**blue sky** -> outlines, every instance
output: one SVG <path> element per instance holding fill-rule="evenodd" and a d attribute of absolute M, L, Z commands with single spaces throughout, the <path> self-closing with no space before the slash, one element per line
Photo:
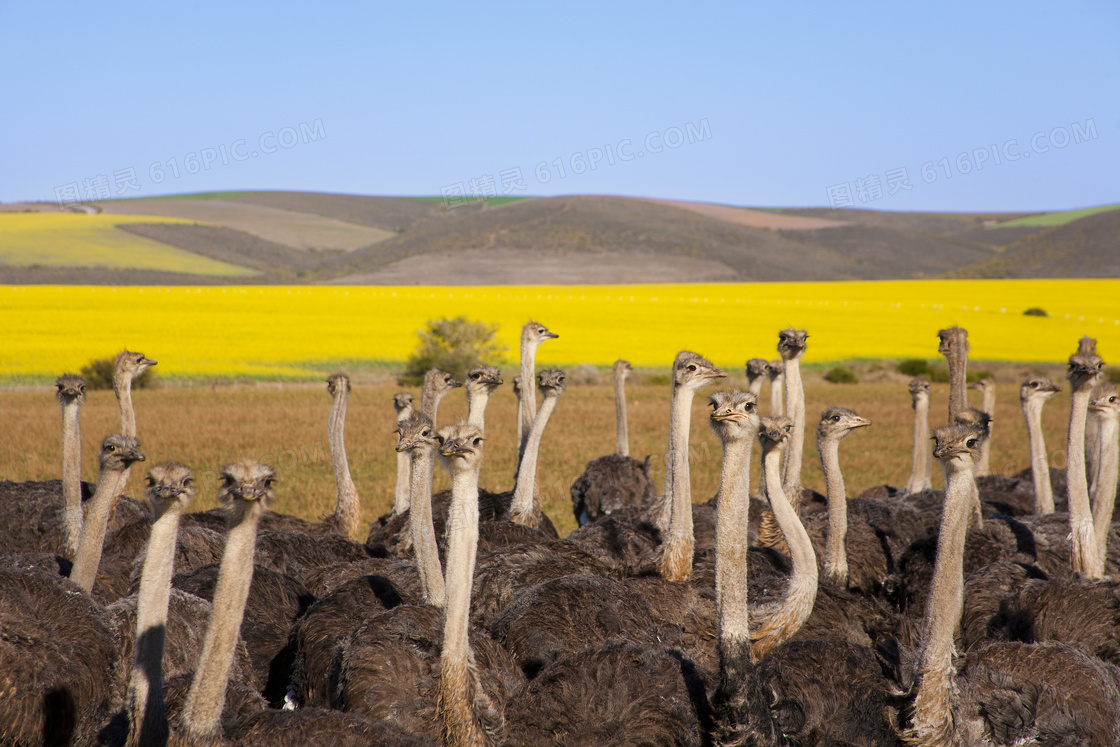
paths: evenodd
<path fill-rule="evenodd" d="M 0 63 L 6 71 L 0 132 L 0 201 L 51 200 L 66 185 L 138 196 L 212 190 L 283 189 L 394 195 L 426 195 L 489 190 L 519 194 L 619 194 L 761 206 L 853 206 L 892 210 L 995 211 L 1065 209 L 1120 202 L 1120 3 L 1037 3 L 839 4 L 515 4 L 245 3 L 0 5 Z"/>

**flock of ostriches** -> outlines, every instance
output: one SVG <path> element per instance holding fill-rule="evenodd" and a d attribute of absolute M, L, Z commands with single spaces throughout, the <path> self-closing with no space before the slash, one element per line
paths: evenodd
<path fill-rule="evenodd" d="M 268 511 L 276 473 L 255 461 L 222 468 L 218 511 L 189 512 L 196 489 L 190 468 L 172 461 L 149 468 L 146 502 L 121 495 L 129 473 L 143 461 L 130 394 L 132 379 L 155 362 L 127 350 L 117 358 L 115 381 L 122 431 L 103 440 L 97 485 L 80 482 L 80 412 L 84 383 L 70 374 L 57 380 L 63 427 L 62 480 L 0 485 L 0 745 L 260 745 L 1117 745 L 1120 738 L 1120 523 L 1111 523 L 1116 499 L 1120 403 L 1089 337 L 1069 360 L 1070 407 L 1066 470 L 1049 470 L 1040 410 L 1061 385 L 1033 375 L 1020 386 L 1032 467 L 1015 477 L 988 474 L 994 382 L 982 379 L 983 408 L 966 403 L 967 332 L 954 326 L 939 333 L 950 372 L 948 424 L 929 433 L 930 384 L 913 379 L 913 468 L 904 489 L 880 486 L 848 499 L 839 466 L 839 442 L 871 421 L 837 407 L 807 423 L 799 364 L 808 335 L 792 328 L 779 332 L 780 361 L 748 360 L 748 389 L 712 393 L 710 423 L 724 445 L 719 494 L 706 503 L 693 503 L 689 475 L 690 415 L 695 394 L 727 375 L 696 353 L 680 352 L 673 363 L 666 476 L 661 492 L 649 482 L 649 462 L 628 457 L 624 384 L 629 364 L 615 363 L 618 452 L 592 461 L 571 488 L 579 530 L 559 539 L 534 488 L 541 435 L 566 385 L 563 371 L 535 369 L 536 348 L 555 334 L 533 322 L 522 333 L 518 469 L 510 492 L 479 490 L 487 398 L 503 382 L 497 369 L 477 366 L 462 385 L 442 370 L 428 372 L 417 411 L 409 394 L 396 395 L 398 471 L 394 508 L 355 543 L 361 517 L 342 439 L 350 381 L 341 373 L 328 378 L 330 447 L 339 490 L 335 512 L 318 524 Z M 826 481 L 825 496 L 800 486 L 803 442 L 814 431 Z M 436 427 L 440 397 L 465 385 L 470 409 L 466 422 Z M 450 472 L 451 490 L 431 494 L 436 461 Z M 931 490 L 930 471 L 935 458 L 945 473 L 946 490 Z M 771 388 L 768 416 L 761 416 L 758 400 L 766 378 Z M 761 475 L 750 475 L 753 448 L 761 449 Z"/>

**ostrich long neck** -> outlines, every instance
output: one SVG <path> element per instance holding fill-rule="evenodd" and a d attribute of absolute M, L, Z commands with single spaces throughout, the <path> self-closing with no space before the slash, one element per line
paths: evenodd
<path fill-rule="evenodd" d="M 87 592 L 91 591 L 101 557 L 104 539 L 114 499 L 123 486 L 124 472 L 114 468 L 101 468 L 99 475 L 96 491 L 90 502 L 91 506 L 86 517 L 70 577 L 79 586 Z"/>
<path fill-rule="evenodd" d="M 1114 413 L 1099 419 L 1099 434 L 1100 456 L 1097 475 L 1093 488 L 1093 515 L 1099 554 L 1103 558 L 1107 557 L 1107 542 L 1113 514 L 1117 489 L 1118 466 L 1118 433 L 1120 433 L 1120 425 Z"/>
<path fill-rule="evenodd" d="M 235 507 L 214 593 L 212 610 L 199 661 L 181 717 L 181 731 L 189 744 L 219 744 L 221 739 L 220 717 L 224 704 L 229 675 L 253 575 L 253 565 L 258 525 L 265 508 L 261 501 L 251 501 Z"/>
<path fill-rule="evenodd" d="M 445 392 L 441 391 L 437 392 L 432 386 L 425 386 L 421 392 L 421 402 L 420 409 L 422 414 L 429 418 L 434 428 L 437 423 L 438 406 Z"/>
<path fill-rule="evenodd" d="M 1073 570 L 1091 578 L 1100 578 L 1103 574 L 1103 558 L 1100 554 L 1090 506 L 1085 466 L 1085 427 L 1088 403 L 1091 393 L 1091 385 L 1073 389 L 1071 400 L 1071 412 L 1067 448 L 1068 459 L 1067 470 L 1068 508 L 1071 527 L 1071 557 Z"/>
<path fill-rule="evenodd" d="M 166 744 L 168 729 L 162 692 L 162 661 L 178 531 L 183 505 L 177 500 L 157 515 L 152 525 L 138 592 L 135 653 L 128 694 L 129 723 L 128 747 Z"/>
<path fill-rule="evenodd" d="M 519 409 L 520 435 L 518 457 L 518 466 L 520 472 L 520 465 L 526 450 L 537 408 L 535 386 L 535 354 L 538 343 L 529 341 L 522 341 L 521 350 L 519 402 Z"/>
<path fill-rule="evenodd" d="M 410 472 L 411 468 L 411 456 L 406 452 L 397 452 L 397 476 L 394 495 L 394 503 L 391 514 L 398 515 L 409 509 L 411 504 Z M 401 409 L 397 416 L 398 424 L 410 417 L 413 409 L 409 406 Z"/>
<path fill-rule="evenodd" d="M 991 446 L 994 424 L 990 422 L 988 426 L 988 435 L 981 443 L 979 458 L 976 469 L 976 476 L 986 476 L 990 474 L 990 460 Z M 982 390 L 982 409 L 989 417 L 994 418 L 995 398 L 995 386 L 990 384 Z"/>
<path fill-rule="evenodd" d="M 62 467 L 63 521 L 67 557 L 73 559 L 76 555 L 83 523 L 83 512 L 81 498 L 81 444 L 79 411 L 81 405 L 75 400 L 66 404 L 62 409 L 62 422 L 63 426 L 62 443 L 63 460 Z"/>
<path fill-rule="evenodd" d="M 692 404 L 695 390 L 689 387 L 675 387 L 670 420 L 670 448 L 671 464 L 667 464 L 666 482 L 665 490 L 671 491 L 669 500 L 662 499 L 664 505 L 658 520 L 658 527 L 668 534 L 663 541 L 658 566 L 659 573 L 667 580 L 684 583 L 691 578 L 694 544 L 689 465 L 689 436 Z M 666 526 L 661 528 L 662 520 Z"/>
<path fill-rule="evenodd" d="M 444 615 L 443 646 L 440 659 L 441 675 L 438 687 L 438 706 L 445 745 L 479 745 L 492 743 L 474 715 L 476 699 L 484 696 L 472 670 L 472 654 L 469 644 L 469 614 L 478 538 L 478 473 L 476 469 L 452 468 L 452 494 L 448 517 L 447 580 L 447 602 Z"/>
<path fill-rule="evenodd" d="M 136 437 L 136 421 L 131 394 L 132 378 L 126 374 L 114 378 L 114 391 L 119 404 L 120 416 L 120 433 L 127 436 Z"/>
<path fill-rule="evenodd" d="M 1049 470 L 1048 459 L 1042 430 L 1041 417 L 1043 399 L 1029 398 L 1023 401 L 1022 409 L 1028 433 L 1032 478 L 1034 487 L 1036 515 L 1053 513 L 1055 509 Z"/>
<path fill-rule="evenodd" d="M 818 436 L 817 448 L 821 458 L 826 485 L 828 512 L 829 519 L 824 564 L 824 575 L 827 580 L 843 588 L 847 587 L 849 573 L 846 552 L 846 536 L 848 528 L 846 494 L 838 457 L 839 439 Z"/>
<path fill-rule="evenodd" d="M 783 360 L 785 387 L 786 410 L 793 423 L 793 429 L 784 465 L 782 482 L 785 493 L 796 509 L 800 508 L 801 498 L 801 472 L 805 427 L 804 395 L 798 356 Z"/>
<path fill-rule="evenodd" d="M 950 424 L 954 422 L 957 415 L 963 412 L 968 408 L 967 397 L 967 354 L 955 345 L 946 356 L 949 369 L 950 385 L 948 421 Z"/>
<path fill-rule="evenodd" d="M 360 506 L 358 493 L 352 480 L 345 447 L 344 436 L 347 401 L 345 386 L 340 386 L 334 397 L 328 424 L 328 435 L 330 452 L 336 478 L 337 496 L 335 509 L 328 519 L 342 536 L 349 537 L 357 530 L 360 519 Z"/>
<path fill-rule="evenodd" d="M 756 661 L 794 635 L 801 627 L 812 611 L 818 587 L 818 569 L 810 538 L 782 488 L 781 481 L 781 450 L 774 446 L 763 446 L 763 466 L 772 510 L 789 547 L 792 566 L 792 573 L 788 588 L 776 606 L 759 611 L 760 625 L 752 635 L 755 640 L 752 650 Z"/>
<path fill-rule="evenodd" d="M 628 422 L 627 417 L 625 386 L 625 377 L 617 374 L 614 379 L 614 390 L 616 414 L 616 453 L 621 456 L 629 456 Z"/>
<path fill-rule="evenodd" d="M 484 430 L 484 415 L 490 395 L 490 390 L 486 387 L 472 387 L 467 390 L 468 408 L 467 423 Z"/>
<path fill-rule="evenodd" d="M 914 440 L 912 470 L 904 491 L 908 495 L 931 489 L 931 454 L 929 446 L 930 433 L 928 420 L 929 404 L 929 397 L 923 395 L 915 398 L 914 405 L 915 416 L 914 421 Z"/>
<path fill-rule="evenodd" d="M 424 604 L 443 608 L 445 601 L 445 583 L 438 553 L 431 502 L 434 464 L 434 446 L 425 444 L 412 449 L 410 453 L 412 471 L 411 478 L 412 493 L 409 521 L 409 529 L 419 573 Z"/>
<path fill-rule="evenodd" d="M 770 417 L 778 417 L 784 415 L 784 375 L 780 374 L 771 380 L 770 399 Z"/>
<path fill-rule="evenodd" d="M 759 375 L 752 378 L 749 378 L 747 392 L 754 395 L 757 401 L 761 401 L 761 392 L 763 381 L 763 375 Z"/>
<path fill-rule="evenodd" d="M 1087 480 L 1090 486 L 1096 482 L 1100 468 L 1102 443 L 1099 423 L 1097 418 L 1091 417 L 1086 419 L 1085 452 L 1085 457 Z"/>
<path fill-rule="evenodd" d="M 532 423 L 522 460 L 517 474 L 514 494 L 509 511 L 510 521 L 535 528 L 540 525 L 540 512 L 539 499 L 534 490 L 536 478 L 539 450 L 545 427 L 557 403 L 558 396 L 546 395 Z"/>
<path fill-rule="evenodd" d="M 718 632 L 721 659 L 731 660 L 740 655 L 749 644 L 747 567 L 749 504 L 748 485 L 752 438 L 738 440 L 725 440 L 717 506 L 717 520 L 715 582 L 717 598 Z"/>

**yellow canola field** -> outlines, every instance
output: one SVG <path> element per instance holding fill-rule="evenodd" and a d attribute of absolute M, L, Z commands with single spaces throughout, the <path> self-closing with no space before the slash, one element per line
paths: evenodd
<path fill-rule="evenodd" d="M 1084 333 L 1096 337 L 1105 360 L 1120 360 L 1120 280 L 937 281 L 606 286 L 460 287 L 260 287 L 224 288 L 0 287 L 0 381 L 42 381 L 129 346 L 159 360 L 159 373 L 172 378 L 243 376 L 262 378 L 317 378 L 330 369 L 404 360 L 416 345 L 415 333 L 430 318 L 459 315 L 501 324 L 499 335 L 515 357 L 521 324 L 533 317 L 561 335 L 540 348 L 538 361 L 544 365 L 608 364 L 621 356 L 642 367 L 667 367 L 678 349 L 692 349 L 735 371 L 751 356 L 775 357 L 776 330 L 790 325 L 809 329 L 808 363 L 863 358 L 937 357 L 936 330 L 956 323 L 968 329 L 973 359 L 1064 362 Z M 1049 318 L 1022 315 L 1029 306 L 1047 309 Z"/>
<path fill-rule="evenodd" d="M 119 230 L 116 225 L 131 223 L 193 223 L 189 220 L 153 216 L 64 213 L 0 213 L 0 264 L 13 266 L 92 267 L 165 271 L 220 276 L 256 275 L 252 270 L 209 258 Z"/>

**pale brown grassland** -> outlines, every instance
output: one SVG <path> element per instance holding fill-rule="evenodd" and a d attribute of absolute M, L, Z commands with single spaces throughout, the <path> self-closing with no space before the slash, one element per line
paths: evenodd
<path fill-rule="evenodd" d="M 147 465 L 175 459 L 194 468 L 201 491 L 193 507 L 200 510 L 216 505 L 216 473 L 221 465 L 243 459 L 257 459 L 276 466 L 279 478 L 275 510 L 314 519 L 330 513 L 336 493 L 325 434 L 330 401 L 324 384 L 263 384 L 213 387 L 172 385 L 134 392 L 140 442 L 148 462 L 133 469 L 127 495 L 141 497 Z M 806 373 L 807 431 L 802 483 L 823 492 L 824 486 L 815 447 L 815 425 L 827 406 L 843 406 L 873 420 L 872 427 L 852 434 L 841 446 L 841 461 L 849 497 L 877 484 L 904 485 L 910 470 L 913 415 L 904 379 L 853 385 L 833 385 L 821 381 L 818 373 Z M 607 385 L 569 386 L 557 407 L 542 444 L 538 481 L 545 510 L 563 535 L 575 528 L 568 489 L 588 460 L 612 452 L 616 440 L 612 389 Z M 401 389 L 393 383 L 356 383 L 350 398 L 346 424 L 346 444 L 351 470 L 362 500 L 364 526 L 391 507 L 396 466 L 392 394 Z M 0 392 L 0 478 L 14 480 L 48 479 L 60 476 L 60 418 L 52 387 Z M 652 455 L 654 482 L 660 489 L 667 436 L 668 385 L 627 385 L 632 456 Z M 508 383 L 493 396 L 486 416 L 487 436 L 481 486 L 496 491 L 511 489 L 515 458 L 515 400 Z M 992 459 L 993 472 L 1014 473 L 1029 466 L 1026 433 L 1018 402 L 1018 386 L 1026 369 L 1009 369 L 998 390 Z M 691 449 L 692 496 L 695 502 L 707 501 L 718 489 L 721 447 L 707 424 L 707 391 L 697 397 L 693 410 Z M 96 453 L 102 438 L 118 430 L 118 406 L 111 392 L 91 392 L 82 411 L 83 479 L 96 481 Z M 1068 386 L 1043 409 L 1044 429 L 1052 465 L 1064 467 L 1065 432 L 1069 403 Z M 466 415 L 464 391 L 457 390 L 446 397 L 439 410 L 440 423 L 448 424 Z M 933 385 L 931 426 L 945 423 L 948 384 Z M 450 485 L 445 471 L 437 468 L 435 489 Z M 760 411 L 768 413 L 768 387 L 764 387 Z M 936 462 L 933 476 L 935 488 L 943 482 Z M 752 485 L 759 475 L 755 450 Z M 722 386 L 746 386 L 740 378 Z M 974 405 L 979 403 L 978 392 L 969 392 Z"/>

